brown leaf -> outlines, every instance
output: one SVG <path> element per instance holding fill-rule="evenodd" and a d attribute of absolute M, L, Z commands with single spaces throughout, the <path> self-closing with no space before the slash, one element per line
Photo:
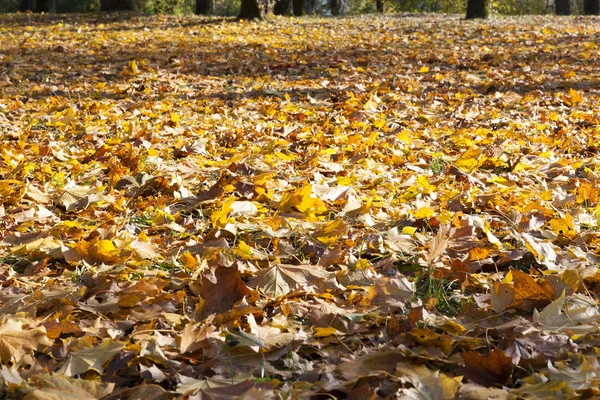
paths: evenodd
<path fill-rule="evenodd" d="M 296 290 L 303 290 L 309 292 L 313 292 L 317 290 L 318 286 L 329 274 L 320 267 L 311 265 L 292 265 L 280 264 L 258 271 L 249 284 L 261 292 L 269 296 L 274 298 L 285 295 Z"/>
<path fill-rule="evenodd" d="M 466 365 L 468 377 L 478 383 L 488 386 L 495 384 L 506 384 L 512 372 L 513 366 L 512 359 L 506 356 L 502 350 L 496 348 L 484 355 L 474 351 L 465 351 L 461 353 L 462 358 Z"/>
<path fill-rule="evenodd" d="M 206 318 L 209 314 L 218 314 L 230 311 L 236 303 L 252 292 L 245 284 L 242 280 L 238 271 L 238 266 L 235 264 L 229 267 L 219 266 L 215 268 L 213 277 L 202 276 L 200 294 L 204 302 L 200 310 L 197 310 L 199 320 Z"/>
<path fill-rule="evenodd" d="M 26 400 L 96 400 L 112 393 L 114 387 L 114 383 L 105 383 L 72 378 L 61 375 L 55 375 L 42 374 L 31 377 L 31 386 L 35 389 L 23 398 Z"/>
<path fill-rule="evenodd" d="M 545 306 L 553 300 L 555 296 L 553 288 L 547 280 L 543 278 L 538 282 L 531 276 L 519 270 L 511 270 L 505 279 L 506 283 L 495 283 L 492 290 L 491 295 L 492 306 L 496 312 L 501 312 L 509 308 L 518 307 L 522 309 L 531 309 L 535 307 L 541 307 Z"/>
<path fill-rule="evenodd" d="M 99 346 L 72 352 L 68 360 L 61 369 L 61 373 L 67 376 L 73 376 L 82 374 L 90 370 L 95 371 L 99 373 L 103 373 L 105 364 L 115 355 L 125 347 L 123 345 L 107 340 Z"/>
<path fill-rule="evenodd" d="M 435 260 L 442 255 L 446 248 L 453 229 L 449 226 L 445 225 L 441 225 L 439 229 L 438 233 L 431 242 L 429 248 L 426 259 L 427 263 L 432 264 Z"/>
<path fill-rule="evenodd" d="M 53 343 L 47 338 L 45 327 L 29 327 L 34 322 L 26 318 L 8 316 L 4 316 L 0 324 L 0 359 L 3 364 L 7 364 L 11 362 L 19 362 L 24 355 L 41 350 L 45 347 Z"/>

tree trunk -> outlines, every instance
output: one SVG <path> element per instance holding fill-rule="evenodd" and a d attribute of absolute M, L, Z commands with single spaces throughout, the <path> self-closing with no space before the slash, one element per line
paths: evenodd
<path fill-rule="evenodd" d="M 241 0 L 240 12 L 237 18 L 247 20 L 262 19 L 262 15 L 259 8 L 257 0 Z"/>
<path fill-rule="evenodd" d="M 555 14 L 558 15 L 570 15 L 571 13 L 570 0 L 555 0 Z"/>
<path fill-rule="evenodd" d="M 38 5 L 39 3 L 41 8 L 40 11 L 43 12 L 52 13 L 56 13 L 56 0 L 38 0 Z"/>
<path fill-rule="evenodd" d="M 132 0 L 101 0 L 100 5 L 100 11 L 130 11 L 134 10 L 134 5 Z"/>
<path fill-rule="evenodd" d="M 33 11 L 34 7 L 34 0 L 21 0 L 20 4 L 19 11 L 24 12 L 29 11 Z"/>
<path fill-rule="evenodd" d="M 312 15 L 314 11 L 315 6 L 314 1 L 315 0 L 306 0 L 306 12 L 308 15 Z"/>
<path fill-rule="evenodd" d="M 19 11 L 23 12 L 30 11 L 37 12 L 56 13 L 56 0 L 21 0 L 19 8 Z"/>
<path fill-rule="evenodd" d="M 294 16 L 300 16 L 304 15 L 304 12 L 305 0 L 292 0 L 292 4 L 293 12 Z"/>
<path fill-rule="evenodd" d="M 340 1 L 342 0 L 330 0 L 330 9 L 333 16 L 338 16 L 340 13 Z"/>
<path fill-rule="evenodd" d="M 600 14 L 600 0 L 584 0 L 584 14 L 587 15 L 596 15 Z"/>
<path fill-rule="evenodd" d="M 491 4 L 491 0 L 467 0 L 467 7 L 466 18 L 469 19 L 481 18 L 485 19 L 489 17 L 490 13 Z"/>
<path fill-rule="evenodd" d="M 212 14 L 213 10 L 213 0 L 196 0 L 195 14 L 200 15 L 208 15 Z"/>
<path fill-rule="evenodd" d="M 276 15 L 289 15 L 291 14 L 291 10 L 292 4 L 291 0 L 276 0 L 276 1 L 273 8 L 273 13 Z"/>
<path fill-rule="evenodd" d="M 376 0 L 376 11 L 379 13 L 383 13 L 383 0 Z"/>

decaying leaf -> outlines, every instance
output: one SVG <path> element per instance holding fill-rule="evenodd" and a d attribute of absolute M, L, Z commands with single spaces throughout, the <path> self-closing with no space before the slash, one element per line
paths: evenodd
<path fill-rule="evenodd" d="M 123 345 L 108 340 L 96 347 L 90 348 L 72 352 L 69 359 L 61 370 L 61 374 L 68 376 L 75 376 L 91 370 L 95 371 L 101 374 L 104 370 L 104 364 L 108 362 L 115 355 L 125 347 Z"/>
<path fill-rule="evenodd" d="M 201 279 L 201 284 L 200 295 L 204 301 L 201 310 L 202 319 L 211 314 L 218 314 L 230 311 L 235 304 L 251 293 L 251 291 L 240 278 L 237 265 L 227 267 L 218 266 L 214 271 L 214 277 L 204 275 Z"/>
<path fill-rule="evenodd" d="M 249 284 L 267 295 L 273 297 L 278 297 L 294 291 L 301 290 L 309 292 L 313 292 L 317 290 L 319 286 L 330 275 L 315 266 L 307 265 L 286 265 L 280 264 L 262 270 L 257 272 L 254 279 Z"/>
<path fill-rule="evenodd" d="M 9 363 L 18 363 L 26 354 L 30 354 L 34 351 L 39 351 L 52 344 L 46 334 L 46 329 L 42 326 L 35 326 L 35 321 L 24 317 L 4 316 L 0 322 L 0 360 L 5 365 Z"/>
<path fill-rule="evenodd" d="M 96 400 L 112 393 L 114 387 L 114 383 L 105 383 L 73 378 L 57 374 L 53 375 L 42 374 L 33 376 L 31 382 L 34 389 L 23 398 L 29 400 Z"/>

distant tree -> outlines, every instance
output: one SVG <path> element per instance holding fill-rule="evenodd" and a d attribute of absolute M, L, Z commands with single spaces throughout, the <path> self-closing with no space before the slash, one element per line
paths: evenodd
<path fill-rule="evenodd" d="M 296 16 L 301 16 L 305 14 L 305 0 L 292 0 L 292 6 L 293 14 Z"/>
<path fill-rule="evenodd" d="M 247 20 L 262 19 L 262 15 L 257 0 L 241 0 L 241 4 L 240 11 L 237 18 Z"/>
<path fill-rule="evenodd" d="M 491 4 L 491 0 L 467 0 L 467 5 L 466 18 L 469 19 L 484 18 L 482 19 L 488 18 L 490 14 Z"/>
<path fill-rule="evenodd" d="M 195 14 L 200 15 L 208 15 L 212 14 L 213 10 L 213 0 L 196 0 Z"/>
<path fill-rule="evenodd" d="M 35 3 L 35 1 L 33 0 L 21 0 L 19 8 L 19 11 L 24 12 L 29 11 L 33 11 Z"/>
<path fill-rule="evenodd" d="M 292 6 L 292 1 L 290 0 L 276 0 L 273 9 L 273 13 L 276 15 L 289 15 L 291 14 Z"/>
<path fill-rule="evenodd" d="M 383 11 L 383 0 L 376 0 L 376 10 L 378 13 L 382 13 Z"/>
<path fill-rule="evenodd" d="M 330 0 L 330 10 L 332 15 L 334 16 L 338 16 L 340 13 L 340 9 L 341 3 L 340 5 L 341 0 Z"/>
<path fill-rule="evenodd" d="M 21 0 L 19 8 L 19 11 L 23 12 L 30 11 L 37 12 L 41 12 L 56 13 L 56 0 Z"/>
<path fill-rule="evenodd" d="M 100 0 L 100 11 L 130 11 L 135 9 L 133 0 Z"/>
<path fill-rule="evenodd" d="M 571 13 L 570 0 L 555 0 L 555 14 L 558 15 L 570 15 Z"/>
<path fill-rule="evenodd" d="M 584 14 L 587 15 L 596 15 L 600 14 L 600 0 L 584 0 Z"/>
<path fill-rule="evenodd" d="M 308 15 L 312 15 L 314 13 L 316 2 L 315 0 L 306 0 L 306 12 Z"/>

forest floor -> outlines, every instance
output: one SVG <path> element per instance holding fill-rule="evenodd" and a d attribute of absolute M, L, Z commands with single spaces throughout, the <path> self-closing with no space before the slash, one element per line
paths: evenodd
<path fill-rule="evenodd" d="M 599 332 L 600 190 L 600 19 L 592 18 L 521 17 L 471 21 L 448 15 L 369 16 L 342 18 L 273 18 L 257 23 L 191 17 L 58 16 L 0 15 L 0 384 L 3 396 L 33 399 L 246 398 L 395 398 L 428 399 L 576 398 L 600 396 Z"/>

